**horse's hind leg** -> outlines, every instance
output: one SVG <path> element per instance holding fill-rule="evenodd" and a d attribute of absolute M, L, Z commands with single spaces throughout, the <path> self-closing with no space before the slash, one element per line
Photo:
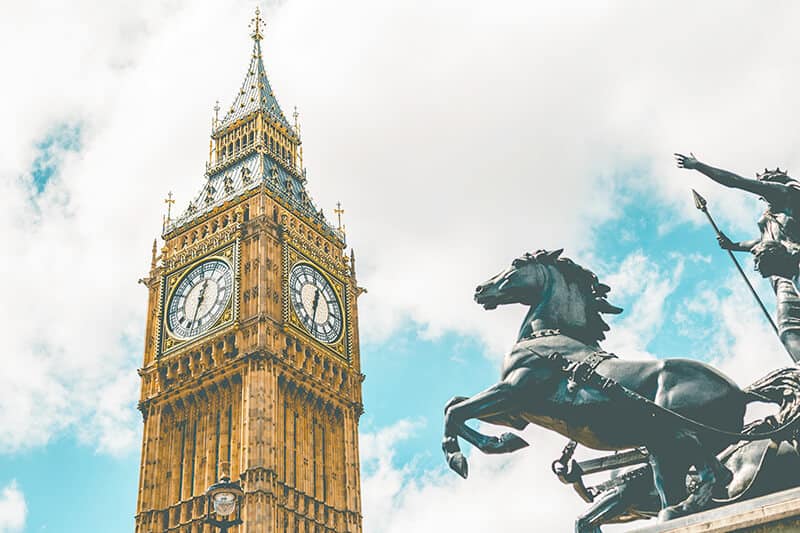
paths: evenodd
<path fill-rule="evenodd" d="M 642 466 L 623 474 L 627 479 L 621 481 L 619 485 L 601 494 L 590 508 L 577 519 L 575 525 L 575 533 L 601 533 L 600 525 L 609 523 L 631 509 L 639 511 L 650 512 L 658 509 L 658 498 L 654 492 L 653 488 L 651 466 Z"/>
<path fill-rule="evenodd" d="M 658 473 L 654 463 L 654 477 L 657 489 L 659 485 L 659 474 L 662 478 L 669 476 L 673 494 L 662 495 L 662 509 L 659 515 L 659 520 L 664 521 L 703 510 L 710 504 L 714 489 L 718 484 L 727 485 L 733 477 L 731 473 L 713 454 L 709 453 L 695 434 L 687 432 L 680 432 L 673 442 L 672 448 L 667 456 L 670 462 L 666 463 L 664 454 L 654 454 L 658 468 Z M 697 472 L 697 485 L 690 494 L 686 494 L 686 477 L 689 465 L 695 465 Z M 675 495 L 680 493 L 684 495 L 675 502 Z M 668 468 L 669 474 L 663 471 Z"/>
<path fill-rule="evenodd" d="M 456 397 L 448 403 L 445 409 L 445 429 L 442 447 L 450 467 L 465 479 L 468 473 L 467 463 L 458 445 L 457 437 L 462 437 L 485 453 L 507 453 L 515 451 L 528 445 L 523 439 L 511 433 L 505 433 L 498 438 L 484 435 L 464 424 L 468 419 L 498 416 L 514 410 L 519 386 L 519 379 L 513 380 L 506 379 L 481 392 L 470 398 Z"/>
<path fill-rule="evenodd" d="M 670 451 L 666 445 L 664 449 L 665 453 L 652 448 L 648 448 L 650 455 L 649 460 L 653 473 L 653 481 L 661 503 L 661 511 L 659 515 L 659 521 L 665 521 L 676 517 L 681 513 L 675 507 L 687 497 L 686 485 L 686 478 L 690 461 L 674 450 Z"/>
<path fill-rule="evenodd" d="M 624 487 L 619 487 L 604 494 L 602 498 L 597 501 L 584 513 L 579 516 L 575 523 L 575 533 L 601 533 L 600 525 L 607 522 L 624 512 L 627 507 L 627 503 L 624 497 Z"/>

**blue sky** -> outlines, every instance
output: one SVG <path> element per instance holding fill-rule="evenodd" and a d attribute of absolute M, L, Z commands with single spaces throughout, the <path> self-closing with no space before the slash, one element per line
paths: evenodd
<path fill-rule="evenodd" d="M 452 396 L 477 392 L 496 381 L 503 352 L 515 338 L 523 308 L 484 311 L 471 301 L 473 288 L 525 251 L 559 247 L 612 286 L 610 302 L 623 307 L 603 347 L 625 357 L 689 356 L 711 361 L 743 384 L 788 361 L 704 218 L 693 206 L 689 190 L 694 186 L 708 199 L 711 212 L 734 240 L 754 237 L 760 202 L 673 166 L 672 151 L 695 151 L 701 159 L 749 175 L 766 166 L 800 170 L 800 99 L 796 98 L 800 44 L 793 22 L 800 14 L 795 3 L 688 2 L 654 7 L 631 2 L 407 2 L 289 0 L 262 4 L 267 24 L 263 47 L 268 75 L 284 113 L 299 105 L 309 192 L 327 214 L 342 200 L 349 241 L 357 253 L 359 282 L 370 290 L 360 300 L 365 413 L 360 421 L 365 524 L 367 532 L 523 530 L 531 515 L 544 530 L 565 531 L 584 504 L 550 476 L 548 466 L 564 440 L 533 427 L 523 433 L 532 446 L 509 457 L 471 457 L 471 477 L 466 482 L 445 469 L 440 447 L 443 403 Z M 255 2 L 236 0 L 222 9 L 213 1 L 76 2 L 66 6 L 32 2 L 15 5 L 0 36 L 0 59 L 16 81 L 0 87 L 10 127 L 0 128 L 0 233 L 10 258 L 3 266 L 7 306 L 0 306 L 5 344 L 0 362 L 0 531 L 88 531 L 80 520 L 92 515 L 98 533 L 130 532 L 137 488 L 141 420 L 136 404 L 147 294 L 136 282 L 149 268 L 151 243 L 161 229 L 164 196 L 173 191 L 180 211 L 202 185 L 212 106 L 233 100 L 251 55 L 248 25 Z M 745 270 L 772 310 L 772 290 L 753 273 L 749 258 L 740 256 Z"/>

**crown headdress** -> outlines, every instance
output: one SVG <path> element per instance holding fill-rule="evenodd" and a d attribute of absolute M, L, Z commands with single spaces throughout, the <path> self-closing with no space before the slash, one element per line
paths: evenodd
<path fill-rule="evenodd" d="M 790 180 L 787 170 L 781 170 L 778 166 L 773 170 L 769 170 L 766 167 L 762 173 L 756 173 L 756 178 L 761 181 L 771 181 L 776 182 L 785 183 Z"/>

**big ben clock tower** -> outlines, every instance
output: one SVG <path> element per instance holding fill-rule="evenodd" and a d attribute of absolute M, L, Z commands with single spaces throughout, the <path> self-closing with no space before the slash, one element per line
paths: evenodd
<path fill-rule="evenodd" d="M 257 11 L 253 23 L 253 54 L 243 83 L 230 108 L 212 124 L 210 159 L 200 192 L 178 218 L 166 220 L 163 235 L 165 244 L 158 258 L 154 244 L 152 267 L 144 282 L 149 292 L 140 406 L 144 421 L 136 526 L 136 533 L 195 533 L 212 531 L 205 522 L 205 489 L 226 475 L 244 488 L 243 523 L 230 533 L 302 532 L 306 533 L 361 532 L 358 438 L 358 420 L 362 410 L 356 285 L 354 257 L 346 255 L 344 233 L 329 223 L 307 194 L 299 130 L 287 121 L 273 93 L 264 68 L 261 47 L 263 24 Z"/>

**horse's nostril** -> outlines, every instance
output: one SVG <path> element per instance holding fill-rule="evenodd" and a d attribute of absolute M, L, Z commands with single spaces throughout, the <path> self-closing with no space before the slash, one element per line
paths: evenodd
<path fill-rule="evenodd" d="M 478 286 L 477 286 L 475 290 L 476 294 L 478 294 L 482 292 L 484 288 L 484 286 L 480 285 Z"/>

